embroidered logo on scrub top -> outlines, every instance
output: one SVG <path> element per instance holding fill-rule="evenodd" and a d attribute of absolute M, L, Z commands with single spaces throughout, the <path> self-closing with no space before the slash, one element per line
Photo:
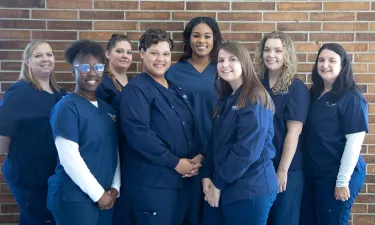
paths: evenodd
<path fill-rule="evenodd" d="M 187 100 L 188 99 L 186 95 L 185 94 L 181 97 L 183 97 L 183 99 Z"/>
<path fill-rule="evenodd" d="M 332 107 L 336 106 L 336 103 L 334 103 L 326 102 L 325 104 L 327 105 L 325 106 Z"/>
<path fill-rule="evenodd" d="M 238 106 L 236 105 L 234 106 L 232 106 L 232 110 L 238 110 Z"/>
<path fill-rule="evenodd" d="M 289 91 L 287 90 L 285 91 L 281 91 L 277 94 L 284 95 L 289 94 Z"/>
<path fill-rule="evenodd" d="M 115 123 L 116 121 L 116 115 L 115 115 L 108 113 L 108 114 Z"/>

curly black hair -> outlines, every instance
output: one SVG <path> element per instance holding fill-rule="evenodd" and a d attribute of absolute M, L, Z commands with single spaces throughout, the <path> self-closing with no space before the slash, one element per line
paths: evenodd
<path fill-rule="evenodd" d="M 145 32 L 142 36 L 139 41 L 139 50 L 140 52 L 142 48 L 145 52 L 151 45 L 157 44 L 160 42 L 168 42 L 170 46 L 170 50 L 172 50 L 174 46 L 173 40 L 169 38 L 167 32 L 163 30 L 159 29 L 149 29 L 145 31 Z"/>
<path fill-rule="evenodd" d="M 101 45 L 96 42 L 88 40 L 80 40 L 73 42 L 65 51 L 64 56 L 65 60 L 72 65 L 77 58 L 81 58 L 88 55 L 92 55 L 92 56 L 100 58 L 101 62 L 103 62 L 104 63 L 106 58 L 105 55 L 104 51 Z"/>

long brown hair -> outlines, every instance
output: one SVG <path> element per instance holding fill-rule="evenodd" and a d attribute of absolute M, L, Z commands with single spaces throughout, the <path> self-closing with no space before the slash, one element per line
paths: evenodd
<path fill-rule="evenodd" d="M 46 41 L 42 40 L 33 40 L 25 47 L 22 58 L 23 62 L 21 68 L 21 69 L 18 80 L 23 80 L 32 84 L 33 87 L 39 91 L 43 90 L 39 82 L 34 76 L 32 73 L 31 69 L 27 64 L 26 62 L 30 59 L 36 48 L 40 45 L 45 43 L 48 44 Z M 49 79 L 50 83 L 56 91 L 60 92 L 61 87 L 57 84 L 56 78 L 53 72 L 52 72 Z"/>
<path fill-rule="evenodd" d="M 107 44 L 106 49 L 109 52 L 115 47 L 117 43 L 121 41 L 125 41 L 129 43 L 131 46 L 131 44 L 127 36 L 123 34 L 113 34 Z M 120 86 L 116 80 L 115 75 L 110 71 L 109 66 L 109 61 L 110 60 L 106 59 L 105 73 L 106 74 L 110 77 L 116 89 L 120 92 L 122 91 L 122 87 Z"/>
<path fill-rule="evenodd" d="M 236 57 L 239 61 L 241 65 L 242 71 L 242 77 L 243 81 L 242 86 L 237 105 L 238 109 L 243 108 L 246 106 L 249 101 L 252 104 L 262 104 L 268 109 L 274 112 L 274 105 L 271 98 L 266 90 L 258 78 L 255 71 L 251 58 L 247 49 L 245 46 L 237 42 L 227 41 L 220 46 L 217 53 L 217 55 L 220 50 L 224 50 L 229 53 Z M 220 82 L 215 83 L 215 90 L 218 94 L 220 100 L 225 96 L 230 95 L 233 91 L 230 85 L 226 80 L 220 79 Z M 216 108 L 214 112 L 214 119 L 218 114 L 218 108 Z M 216 75 L 216 79 L 220 78 L 217 71 Z M 216 83 L 220 83 L 219 85 Z"/>
<path fill-rule="evenodd" d="M 289 36 L 282 32 L 278 31 L 274 31 L 265 35 L 261 40 L 257 48 L 255 55 L 255 63 L 259 78 L 262 80 L 264 78 L 264 74 L 269 71 L 267 67 L 266 67 L 264 62 L 263 55 L 264 50 L 266 41 L 270 39 L 278 39 L 282 41 L 284 52 L 284 63 L 281 75 L 277 82 L 272 88 L 272 92 L 275 94 L 285 91 L 287 91 L 292 82 L 296 78 L 297 66 L 297 60 L 296 51 L 293 42 Z"/>

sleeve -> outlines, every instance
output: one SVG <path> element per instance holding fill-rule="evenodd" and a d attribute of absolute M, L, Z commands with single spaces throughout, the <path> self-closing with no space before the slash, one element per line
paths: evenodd
<path fill-rule="evenodd" d="M 119 153 L 118 151 L 117 158 L 117 165 L 114 177 L 112 183 L 111 187 L 116 189 L 118 191 L 118 195 L 117 197 L 121 196 L 120 195 L 121 178 L 120 173 L 121 175 L 120 166 L 120 162 Z"/>
<path fill-rule="evenodd" d="M 151 105 L 145 95 L 144 90 L 131 84 L 126 85 L 121 94 L 120 115 L 121 126 L 129 145 L 152 164 L 160 166 L 166 166 L 174 169 L 179 162 L 179 158 L 173 154 L 171 152 L 150 127 L 150 109 Z"/>
<path fill-rule="evenodd" d="M 238 111 L 237 134 L 237 138 L 236 142 L 233 146 L 233 148 L 228 155 L 226 161 L 221 166 L 214 180 L 214 185 L 221 190 L 225 188 L 228 184 L 232 183 L 244 175 L 251 165 L 259 159 L 264 148 L 265 141 L 268 133 L 268 129 L 271 113 L 266 111 L 264 107 L 260 105 L 247 105 L 246 107 Z"/>
<path fill-rule="evenodd" d="M 8 88 L 4 96 L 0 102 L 0 135 L 5 136 L 12 137 L 13 135 L 15 124 L 17 120 L 20 116 L 20 113 L 23 111 L 21 107 L 24 105 L 24 100 L 26 99 L 27 93 L 24 92 L 22 85 L 16 84 Z"/>
<path fill-rule="evenodd" d="M 56 104 L 52 111 L 51 116 L 51 121 L 50 121 L 53 134 L 54 138 L 60 136 L 64 138 L 73 142 L 78 143 L 79 133 L 79 116 L 74 104 L 68 101 L 61 101 Z"/>
<path fill-rule="evenodd" d="M 346 142 L 343 154 L 341 160 L 339 171 L 336 182 L 336 187 L 348 187 L 353 172 L 358 160 L 360 154 L 361 148 L 366 134 L 363 130 L 363 132 L 353 133 L 355 134 L 349 134 L 345 135 L 346 139 Z"/>
<path fill-rule="evenodd" d="M 77 184 L 83 192 L 87 194 L 95 203 L 103 196 L 104 190 L 90 171 L 87 166 L 80 154 L 78 144 L 59 136 L 55 137 L 55 143 L 58 153 L 60 163 L 64 168 L 65 171 L 75 184 Z"/>
<path fill-rule="evenodd" d="M 214 169 L 214 163 L 212 147 L 212 140 L 213 142 L 212 135 L 212 131 L 211 134 L 208 139 L 207 142 L 208 144 L 205 152 L 204 153 L 204 158 L 202 166 L 202 178 L 208 178 L 212 179 L 212 177 Z"/>
<path fill-rule="evenodd" d="M 351 134 L 361 132 L 363 131 L 368 132 L 368 118 L 367 107 L 365 101 L 360 98 L 360 97 L 353 93 L 353 94 L 350 95 L 348 100 L 343 111 L 342 121 L 344 134 Z"/>
<path fill-rule="evenodd" d="M 291 95 L 286 105 L 284 115 L 283 114 L 284 120 L 286 120 L 299 121 L 303 123 L 305 123 L 305 122 L 308 112 L 310 100 L 309 92 L 306 86 L 299 80 L 295 80 L 294 83 L 294 87 L 291 93 Z"/>

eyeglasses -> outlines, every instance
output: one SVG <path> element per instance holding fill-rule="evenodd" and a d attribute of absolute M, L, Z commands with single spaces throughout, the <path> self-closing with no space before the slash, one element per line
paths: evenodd
<path fill-rule="evenodd" d="M 104 72 L 105 64 L 96 64 L 92 65 L 92 66 L 89 64 L 81 64 L 77 65 L 74 65 L 73 68 L 77 68 L 81 71 L 79 72 L 85 73 L 89 73 L 91 69 L 91 68 L 93 65 L 93 68 L 96 73 L 100 73 Z"/>

